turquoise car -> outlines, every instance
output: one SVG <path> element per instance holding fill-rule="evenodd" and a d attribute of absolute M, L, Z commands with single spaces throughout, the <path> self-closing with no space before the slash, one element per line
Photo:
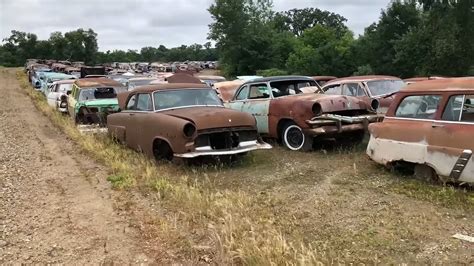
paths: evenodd
<path fill-rule="evenodd" d="M 49 91 L 49 87 L 56 81 L 71 79 L 76 79 L 76 77 L 75 76 L 62 73 L 52 72 L 43 72 L 39 73 L 40 80 L 39 78 L 40 85 L 39 90 L 45 95 L 47 95 Z"/>

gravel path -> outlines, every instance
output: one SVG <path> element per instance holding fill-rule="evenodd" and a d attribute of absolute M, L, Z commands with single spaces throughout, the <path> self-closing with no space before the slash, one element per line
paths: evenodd
<path fill-rule="evenodd" d="M 150 262 L 140 247 L 136 231 L 130 225 L 127 217 L 114 210 L 114 194 L 106 180 L 107 172 L 101 166 L 84 156 L 79 154 L 76 147 L 70 143 L 56 128 L 51 125 L 50 121 L 36 110 L 17 82 L 14 69 L 0 69 L 0 264 L 13 262 L 18 263 L 109 263 L 135 263 Z"/>

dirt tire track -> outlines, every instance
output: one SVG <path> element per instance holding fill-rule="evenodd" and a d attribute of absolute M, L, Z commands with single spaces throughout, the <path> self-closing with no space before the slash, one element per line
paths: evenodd
<path fill-rule="evenodd" d="M 33 104 L 20 87 L 16 79 L 15 69 L 0 69 L 0 264 L 11 262 L 20 263 L 110 263 L 134 263 L 151 262 L 143 252 L 138 240 L 137 231 L 130 227 L 129 217 L 118 214 L 114 209 L 114 193 L 105 179 L 107 175 L 106 169 L 78 152 L 78 148 L 71 144 L 59 130 L 51 125 L 50 121 L 36 110 Z"/>

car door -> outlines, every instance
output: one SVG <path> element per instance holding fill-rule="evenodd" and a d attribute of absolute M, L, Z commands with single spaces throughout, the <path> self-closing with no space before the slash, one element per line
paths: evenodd
<path fill-rule="evenodd" d="M 70 115 L 74 120 L 75 118 L 75 107 L 77 103 L 77 100 L 79 96 L 80 91 L 78 87 L 74 84 L 71 92 L 68 97 L 68 111 Z"/>
<path fill-rule="evenodd" d="M 400 102 L 395 111 L 394 116 L 387 116 L 383 123 L 376 123 L 374 126 L 376 132 L 372 132 L 378 138 L 385 140 L 389 140 L 390 146 L 379 146 L 377 150 L 380 152 L 379 156 L 384 158 L 388 161 L 406 161 L 420 164 L 424 164 L 430 159 L 427 157 L 428 141 L 432 136 L 432 122 L 437 113 L 438 107 L 442 99 L 441 95 L 435 94 L 406 95 Z"/>
<path fill-rule="evenodd" d="M 47 91 L 48 91 L 47 98 L 48 105 L 55 108 L 57 107 L 56 102 L 58 96 L 57 89 L 60 86 L 57 84 L 51 84 L 53 85 L 49 85 Z"/>
<path fill-rule="evenodd" d="M 429 141 L 433 163 L 438 164 L 442 175 L 447 176 L 459 181 L 465 181 L 474 182 L 474 159 L 472 155 L 474 151 L 474 139 L 473 135 L 474 129 L 474 93 L 470 94 L 452 94 L 448 96 L 444 110 L 440 119 L 432 122 L 432 137 Z"/>
<path fill-rule="evenodd" d="M 269 133 L 269 126 L 268 117 L 270 105 L 271 98 L 271 91 L 266 83 L 258 83 L 254 84 L 249 84 L 249 93 L 246 101 L 243 102 L 241 111 L 252 114 L 256 120 L 258 131 L 260 133 Z"/>
<path fill-rule="evenodd" d="M 142 128 L 150 126 L 146 124 L 147 118 L 153 110 L 152 99 L 150 93 L 137 93 L 136 107 L 134 112 L 131 112 L 131 117 L 129 126 L 132 127 L 126 132 L 130 132 L 131 136 L 134 140 L 133 142 L 135 147 L 138 151 L 142 151 L 145 149 L 145 145 L 151 145 L 146 141 L 150 141 L 141 136 Z"/>
<path fill-rule="evenodd" d="M 247 101 L 249 93 L 249 85 L 242 85 L 237 91 L 235 98 L 228 102 L 223 104 L 228 108 L 234 109 L 235 110 L 242 111 L 242 107 L 245 101 Z"/>

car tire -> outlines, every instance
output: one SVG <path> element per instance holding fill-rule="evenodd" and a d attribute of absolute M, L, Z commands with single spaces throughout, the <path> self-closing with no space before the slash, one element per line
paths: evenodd
<path fill-rule="evenodd" d="M 304 134 L 303 130 L 299 126 L 292 122 L 287 123 L 282 132 L 281 136 L 283 145 L 287 148 L 294 151 L 308 151 L 312 150 L 313 138 Z"/>
<path fill-rule="evenodd" d="M 438 176 L 433 168 L 427 165 L 423 164 L 416 164 L 414 167 L 414 177 L 419 180 L 430 183 L 435 183 L 439 181 Z"/>

